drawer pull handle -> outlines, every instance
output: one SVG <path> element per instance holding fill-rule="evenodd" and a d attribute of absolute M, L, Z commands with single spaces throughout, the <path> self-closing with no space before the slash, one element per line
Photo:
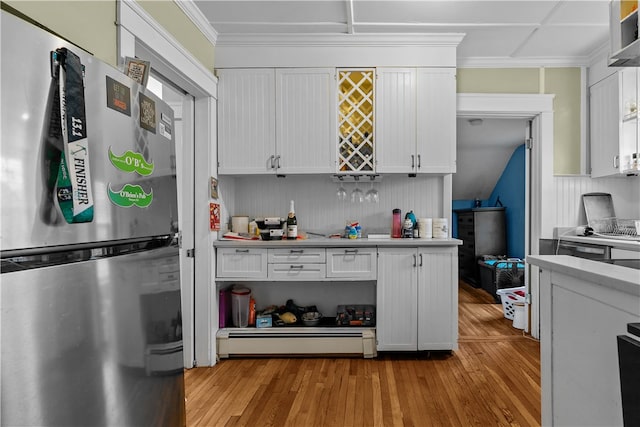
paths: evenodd
<path fill-rule="evenodd" d="M 345 254 L 351 254 L 349 253 L 356 254 L 358 253 L 358 250 L 356 249 L 345 249 Z"/>
<path fill-rule="evenodd" d="M 304 253 L 304 250 L 299 250 L 301 249 L 296 250 L 292 249 L 290 251 L 291 254 L 300 254 Z"/>
<path fill-rule="evenodd" d="M 242 249 L 236 249 L 235 252 L 238 253 L 249 253 L 249 249 L 245 249 L 241 250 Z"/>
<path fill-rule="evenodd" d="M 420 261 L 419 266 L 422 267 L 423 265 L 423 255 L 421 254 L 419 254 L 419 257 Z"/>
<path fill-rule="evenodd" d="M 304 268 L 304 266 L 302 265 L 290 265 L 290 269 L 298 269 L 300 270 Z"/>
<path fill-rule="evenodd" d="M 417 265 L 417 257 L 414 253 L 413 255 L 413 267 L 416 267 Z"/>

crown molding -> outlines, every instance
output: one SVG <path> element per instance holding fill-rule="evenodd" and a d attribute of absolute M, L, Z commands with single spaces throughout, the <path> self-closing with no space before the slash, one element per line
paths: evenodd
<path fill-rule="evenodd" d="M 218 33 L 211 25 L 205 16 L 193 1 L 194 0 L 180 0 L 174 2 L 185 14 L 202 33 L 215 47 L 218 37 Z"/>
<path fill-rule="evenodd" d="M 461 42 L 465 35 L 464 33 L 422 33 L 420 34 L 299 34 L 237 34 L 219 35 L 218 40 L 218 46 L 232 47 L 249 46 L 260 46 L 283 47 L 318 46 L 331 47 L 335 46 L 346 47 L 375 46 L 456 46 Z"/>
<path fill-rule="evenodd" d="M 457 57 L 457 68 L 529 68 L 552 67 L 584 67 L 590 65 L 590 57 L 537 57 L 525 58 L 503 57 Z"/>

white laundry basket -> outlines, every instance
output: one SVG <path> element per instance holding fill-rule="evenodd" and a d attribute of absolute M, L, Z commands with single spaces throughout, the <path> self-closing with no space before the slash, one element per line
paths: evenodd
<path fill-rule="evenodd" d="M 514 307 L 514 303 L 525 303 L 525 286 L 520 287 L 499 289 L 495 292 L 500 296 L 503 309 L 504 317 L 510 320 L 514 319 L 515 310 Z"/>

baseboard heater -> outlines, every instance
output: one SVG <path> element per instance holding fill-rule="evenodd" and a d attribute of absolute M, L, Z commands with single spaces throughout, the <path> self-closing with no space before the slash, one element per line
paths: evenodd
<path fill-rule="evenodd" d="M 262 329 L 250 328 L 228 328 L 219 330 L 216 334 L 218 358 L 226 358 L 237 356 L 304 355 L 361 355 L 366 358 L 377 357 L 375 332 L 375 328 L 318 328 L 286 327 L 284 328 L 266 328 Z"/>

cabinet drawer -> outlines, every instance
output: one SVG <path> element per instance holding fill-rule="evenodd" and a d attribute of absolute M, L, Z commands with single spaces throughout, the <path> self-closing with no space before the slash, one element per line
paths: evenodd
<path fill-rule="evenodd" d="M 268 272 L 269 280 L 280 281 L 302 281 L 309 280 L 309 281 L 325 279 L 325 263 L 276 263 L 274 264 L 268 264 Z"/>
<path fill-rule="evenodd" d="M 326 274 L 327 278 L 348 278 L 364 280 L 372 280 L 377 278 L 377 253 L 376 249 L 370 248 L 333 248 L 327 250 L 327 257 Z"/>
<path fill-rule="evenodd" d="M 224 278 L 267 278 L 267 249 L 222 248 L 217 250 L 217 277 Z"/>
<path fill-rule="evenodd" d="M 324 248 L 289 248 L 287 249 L 284 248 L 280 249 L 268 249 L 268 263 L 325 263 L 326 256 Z"/>
<path fill-rule="evenodd" d="M 458 219 L 457 221 L 459 226 L 464 226 L 468 225 L 472 227 L 473 227 L 474 217 L 472 213 L 468 213 L 462 214 L 458 213 Z"/>

